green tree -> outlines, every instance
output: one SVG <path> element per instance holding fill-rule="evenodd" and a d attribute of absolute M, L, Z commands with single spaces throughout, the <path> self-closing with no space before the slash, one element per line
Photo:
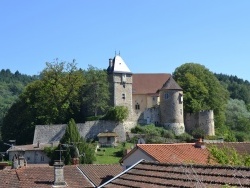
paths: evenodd
<path fill-rule="evenodd" d="M 242 100 L 234 99 L 230 99 L 228 102 L 226 110 L 226 123 L 230 128 L 231 129 L 237 131 L 241 131 L 250 133 L 250 113 L 247 109 L 247 107 L 244 101 Z"/>
<path fill-rule="evenodd" d="M 215 123 L 217 130 L 222 129 L 224 125 L 225 119 L 225 109 L 229 96 L 228 92 L 220 83 L 213 73 L 208 70 L 205 66 L 199 64 L 193 63 L 186 63 L 177 68 L 176 69 L 173 74 L 173 77 L 182 88 L 184 93 L 184 107 L 185 113 L 197 112 L 201 110 L 210 110 L 210 109 L 214 110 L 215 118 Z"/>
<path fill-rule="evenodd" d="M 80 158 L 80 163 L 93 163 L 93 162 L 95 159 L 94 152 L 95 154 L 94 149 L 92 145 L 87 143 L 82 137 L 81 137 L 75 122 L 73 119 L 71 119 L 68 124 L 66 128 L 65 133 L 60 142 L 63 146 L 66 151 L 63 154 L 64 161 L 66 165 L 71 164 L 72 164 L 72 158 Z"/>
<path fill-rule="evenodd" d="M 110 94 L 109 93 L 109 88 L 108 81 L 107 72 L 108 71 L 99 69 L 90 65 L 89 65 L 88 69 L 84 72 L 84 77 L 86 81 L 86 82 L 82 90 L 83 101 L 87 110 L 87 114 L 91 114 L 92 115 L 97 116 L 99 112 L 103 113 L 108 107 L 108 102 Z"/>
<path fill-rule="evenodd" d="M 29 84 L 21 95 L 19 95 L 18 101 L 9 109 L 3 120 L 2 131 L 2 136 L 4 140 L 12 139 L 16 139 L 18 144 L 32 143 L 35 125 L 40 124 L 51 124 L 66 123 L 71 118 L 81 121 L 80 109 L 82 105 L 80 101 L 81 97 L 80 89 L 84 84 L 85 82 L 82 71 L 76 68 L 75 62 L 69 63 L 56 61 L 52 63 L 46 63 L 46 68 L 42 71 L 40 80 L 37 80 Z"/>

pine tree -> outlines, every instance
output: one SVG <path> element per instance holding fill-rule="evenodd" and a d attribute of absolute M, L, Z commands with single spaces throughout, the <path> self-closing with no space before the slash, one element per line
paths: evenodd
<path fill-rule="evenodd" d="M 68 165 L 72 164 L 72 158 L 79 158 L 80 163 L 89 163 L 87 164 L 93 163 L 93 162 L 95 159 L 94 152 L 94 148 L 91 144 L 87 143 L 85 139 L 81 137 L 74 119 L 70 119 L 70 120 L 66 128 L 65 133 L 61 140 L 60 141 L 61 146 L 58 147 L 64 146 L 63 147 L 63 149 L 66 150 L 62 155 L 65 164 Z"/>

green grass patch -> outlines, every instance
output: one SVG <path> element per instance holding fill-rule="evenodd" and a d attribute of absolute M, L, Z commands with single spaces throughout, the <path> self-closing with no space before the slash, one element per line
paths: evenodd
<path fill-rule="evenodd" d="M 96 161 L 93 163 L 98 164 L 119 164 L 120 159 L 123 157 L 123 151 L 126 149 L 132 148 L 130 147 L 134 145 L 131 143 L 120 143 L 118 146 L 114 147 L 103 147 L 98 149 L 96 153 Z"/>

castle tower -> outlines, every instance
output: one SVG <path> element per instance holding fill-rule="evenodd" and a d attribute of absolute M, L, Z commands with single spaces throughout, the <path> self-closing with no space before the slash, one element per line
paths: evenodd
<path fill-rule="evenodd" d="M 132 73 L 127 66 L 123 60 L 119 55 L 116 55 L 113 59 L 109 59 L 109 66 L 107 70 L 109 77 L 110 90 L 111 98 L 110 102 L 111 106 L 127 106 L 131 113 L 132 111 Z"/>
<path fill-rule="evenodd" d="M 160 90 L 160 119 L 161 123 L 164 127 L 168 129 L 172 129 L 176 135 L 179 135 L 185 132 L 183 106 L 183 91 L 182 89 L 176 82 L 172 77 L 170 77 Z"/>

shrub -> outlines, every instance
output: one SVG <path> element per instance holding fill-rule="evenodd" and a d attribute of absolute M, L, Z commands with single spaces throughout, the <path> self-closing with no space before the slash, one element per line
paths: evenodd
<path fill-rule="evenodd" d="M 103 119 L 105 120 L 109 120 L 121 122 L 125 121 L 128 117 L 129 115 L 129 111 L 127 107 L 123 106 L 116 106 L 111 108 L 110 108 L 107 113 Z"/>

